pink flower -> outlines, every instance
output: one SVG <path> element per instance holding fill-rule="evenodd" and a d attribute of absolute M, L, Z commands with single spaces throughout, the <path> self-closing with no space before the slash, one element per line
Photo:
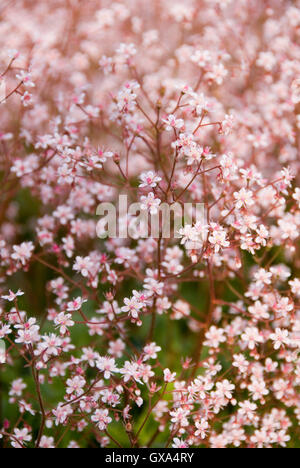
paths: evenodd
<path fill-rule="evenodd" d="M 11 256 L 13 259 L 19 261 L 24 265 L 27 263 L 31 256 L 34 249 L 33 243 L 31 242 L 23 242 L 21 245 L 17 246 L 18 245 L 13 246 L 14 253 Z"/>
<path fill-rule="evenodd" d="M 208 421 L 207 420 L 202 418 L 202 419 L 196 421 L 195 424 L 197 429 L 195 433 L 196 438 L 197 437 L 200 437 L 201 439 L 205 439 L 206 437 L 207 430 L 209 427 Z"/>
<path fill-rule="evenodd" d="M 53 437 L 42 436 L 40 441 L 39 448 L 49 449 L 53 449 L 55 448 L 55 444 L 54 439 Z"/>
<path fill-rule="evenodd" d="M 184 128 L 184 120 L 182 119 L 176 119 L 176 117 L 172 114 L 170 114 L 167 118 L 162 120 L 166 125 L 166 130 L 169 131 L 173 130 L 174 129 L 182 129 L 183 126 Z"/>
<path fill-rule="evenodd" d="M 12 439 L 11 444 L 14 448 L 18 448 L 19 449 L 23 447 L 24 445 L 24 443 L 29 442 L 32 440 L 32 435 L 31 437 L 29 429 L 25 428 L 21 429 L 15 428 L 14 431 L 14 439 Z"/>
<path fill-rule="evenodd" d="M 60 332 L 63 336 L 68 331 L 68 327 L 70 327 L 74 326 L 75 322 L 72 320 L 71 319 L 72 315 L 70 314 L 66 314 L 62 312 L 55 317 L 54 322 L 60 329 Z"/>
<path fill-rule="evenodd" d="M 116 367 L 115 360 L 114 358 L 103 357 L 99 357 L 96 363 L 97 368 L 102 372 L 104 372 L 104 377 L 105 379 L 109 379 L 113 373 L 118 372 L 118 368 Z"/>
<path fill-rule="evenodd" d="M 210 227 L 211 229 L 211 234 L 209 237 L 209 241 L 214 247 L 216 253 L 218 253 L 222 247 L 229 247 L 230 243 L 227 239 L 227 235 L 225 229 L 215 223 L 211 223 Z"/>
<path fill-rule="evenodd" d="M 73 411 L 70 405 L 66 405 L 64 406 L 60 403 L 57 407 L 57 408 L 52 411 L 56 419 L 55 423 L 56 425 L 63 424 L 67 419 L 73 412 Z"/>
<path fill-rule="evenodd" d="M 86 383 L 85 379 L 80 376 L 76 376 L 72 379 L 67 379 L 66 384 L 67 384 L 67 388 L 66 391 L 68 395 L 75 393 L 77 396 L 82 394 L 83 392 L 83 387 L 84 387 Z"/>
<path fill-rule="evenodd" d="M 125 298 L 124 301 L 125 306 L 124 306 L 120 309 L 124 312 L 128 312 L 131 317 L 136 318 L 138 317 L 140 309 L 144 306 L 139 302 L 137 300 L 135 297 L 130 298 L 132 299 Z"/>
<path fill-rule="evenodd" d="M 11 385 L 11 390 L 10 388 L 9 395 L 12 396 L 16 396 L 20 397 L 21 396 L 23 391 L 27 386 L 21 378 L 14 380 Z"/>
<path fill-rule="evenodd" d="M 1 298 L 10 302 L 14 301 L 17 297 L 24 295 L 24 292 L 20 290 L 19 290 L 15 293 L 13 293 L 10 289 L 9 291 L 9 295 L 5 296 L 1 296 Z"/>
<path fill-rule="evenodd" d="M 71 312 L 77 311 L 81 309 L 83 304 L 87 302 L 87 299 L 82 299 L 81 297 L 77 297 L 77 298 L 73 300 L 67 304 L 67 310 Z M 68 314 L 67 313 L 68 317 L 72 317 L 70 316 L 72 315 Z"/>
<path fill-rule="evenodd" d="M 173 441 L 172 448 L 182 449 L 187 448 L 189 447 L 187 443 L 183 440 L 178 438 L 174 438 Z"/>
<path fill-rule="evenodd" d="M 141 174 L 140 179 L 142 183 L 140 183 L 139 187 L 142 188 L 148 187 L 155 188 L 160 181 L 162 180 L 161 177 L 157 176 L 154 172 L 150 171 L 149 172 L 143 173 Z"/>
<path fill-rule="evenodd" d="M 233 398 L 232 397 L 232 392 L 235 388 L 235 385 L 234 385 L 226 379 L 224 380 L 216 383 L 217 391 L 217 393 L 221 395 L 223 398 L 223 396 L 229 399 Z"/>
<path fill-rule="evenodd" d="M 220 343 L 224 343 L 226 341 L 226 337 L 224 335 L 224 330 L 213 325 L 209 329 L 205 334 L 206 340 L 204 343 L 205 345 L 210 346 L 214 348 L 218 348 L 220 344 Z"/>
<path fill-rule="evenodd" d="M 36 324 L 36 318 L 30 318 L 27 322 L 15 325 L 15 328 L 18 329 L 18 336 L 16 340 L 14 341 L 17 343 L 32 344 L 39 341 L 40 337 L 39 332 L 40 327 Z"/>
<path fill-rule="evenodd" d="M 285 345 L 288 345 L 290 341 L 288 337 L 289 337 L 289 333 L 288 330 L 283 330 L 279 328 L 275 328 L 275 333 L 273 333 L 270 335 L 270 339 L 274 342 L 274 349 L 276 350 Z"/>
<path fill-rule="evenodd" d="M 158 213 L 158 209 L 160 204 L 161 204 L 161 200 L 158 198 L 156 198 L 153 192 L 151 192 L 146 196 L 142 196 L 141 199 L 141 209 L 144 210 L 149 211 L 151 215 L 154 215 Z"/>
<path fill-rule="evenodd" d="M 263 342 L 263 338 L 256 327 L 247 327 L 244 332 L 241 336 L 242 340 L 246 343 L 249 349 L 252 350 L 254 349 L 256 345 Z"/>
<path fill-rule="evenodd" d="M 235 200 L 236 198 L 236 208 L 239 209 L 243 207 L 250 207 L 254 204 L 253 195 L 252 191 L 242 188 L 239 192 L 235 192 L 234 195 Z"/>
<path fill-rule="evenodd" d="M 32 82 L 31 73 L 29 72 L 27 72 L 23 70 L 21 70 L 16 76 L 16 78 L 20 81 L 22 81 L 23 85 L 27 87 L 31 87 L 31 88 L 35 87 L 35 85 L 33 81 Z"/>
<path fill-rule="evenodd" d="M 161 347 L 156 345 L 157 344 L 153 342 L 145 346 L 143 350 L 145 354 L 144 361 L 151 359 L 157 359 L 157 353 L 161 351 L 162 349 Z"/>
<path fill-rule="evenodd" d="M 167 368 L 168 369 L 164 369 L 164 381 L 168 383 L 172 382 L 174 381 L 176 377 L 176 373 L 175 372 L 173 373 Z"/>
<path fill-rule="evenodd" d="M 251 378 L 251 383 L 248 387 L 248 388 L 252 395 L 253 400 L 257 400 L 262 398 L 266 395 L 268 395 L 269 391 L 266 387 L 264 380 L 255 378 L 253 375 Z"/>
<path fill-rule="evenodd" d="M 21 98 L 22 103 L 25 108 L 29 106 L 33 103 L 33 98 L 32 94 L 31 94 L 27 91 L 25 91 Z"/>

